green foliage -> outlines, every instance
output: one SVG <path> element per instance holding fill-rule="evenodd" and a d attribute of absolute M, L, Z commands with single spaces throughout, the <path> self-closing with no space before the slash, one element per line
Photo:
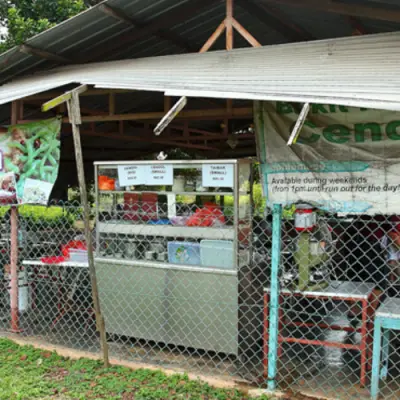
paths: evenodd
<path fill-rule="evenodd" d="M 71 228 L 79 216 L 72 213 L 68 209 L 63 209 L 62 207 L 54 206 L 49 207 L 34 205 L 24 205 L 18 208 L 20 221 L 25 223 L 26 227 L 31 230 L 62 227 L 66 229 Z M 9 209 L 9 207 L 3 206 L 0 209 L 0 218 L 3 218 Z"/>
<path fill-rule="evenodd" d="M 56 206 L 50 207 L 31 205 L 24 205 L 19 208 L 19 213 L 20 217 L 25 221 L 27 226 L 30 229 L 40 228 L 40 229 L 61 227 L 67 229 L 72 227 L 76 219 L 74 215 L 67 210 L 65 210 L 61 207 Z"/>
<path fill-rule="evenodd" d="M 22 44 L 31 37 L 73 16 L 86 9 L 89 5 L 83 0 L 0 0 L 0 25 L 7 27 L 8 31 L 0 39 L 0 53 L 12 48 L 13 46 Z"/>
<path fill-rule="evenodd" d="M 115 399 L 134 398 L 138 400 L 171 400 L 186 399 L 199 400 L 207 398 L 209 400 L 249 400 L 248 396 L 237 390 L 228 390 L 216 389 L 202 382 L 189 380 L 188 376 L 180 374 L 168 376 L 161 372 L 142 369 L 136 370 L 131 370 L 125 367 L 115 366 L 107 369 L 103 368 L 101 362 L 85 359 L 75 361 L 60 357 L 56 353 L 35 349 L 31 346 L 19 346 L 7 339 L 0 337 L 0 399 L 14 400 L 31 399 L 57 398 L 90 400 L 95 399 Z M 268 400 L 264 395 L 257 400 Z"/>
<path fill-rule="evenodd" d="M 68 189 L 68 201 L 73 204 L 80 204 L 81 202 L 81 198 L 80 191 L 79 187 L 72 187 Z M 92 182 L 92 184 L 87 184 L 87 196 L 88 204 L 92 206 L 95 204 L 95 186 Z"/>

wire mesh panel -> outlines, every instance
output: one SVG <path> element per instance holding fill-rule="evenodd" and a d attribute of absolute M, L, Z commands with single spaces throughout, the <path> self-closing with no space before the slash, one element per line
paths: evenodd
<path fill-rule="evenodd" d="M 388 297 L 398 297 L 397 252 L 397 232 L 396 217 L 347 216 L 342 218 L 319 213 L 308 229 L 295 225 L 295 219 L 284 220 L 282 224 L 282 253 L 283 257 L 280 270 L 278 371 L 277 382 L 280 388 L 305 391 L 320 396 L 343 399 L 370 398 L 370 382 L 372 374 L 372 362 L 374 327 L 377 311 Z M 393 351 L 389 352 L 389 374 L 380 387 L 383 398 L 392 399 L 398 398 L 400 389 L 397 370 L 398 358 L 395 333 L 394 331 Z M 269 291 L 267 287 L 266 297 L 268 303 Z M 270 335 L 267 331 L 265 340 Z"/>
<path fill-rule="evenodd" d="M 44 341 L 84 350 L 98 351 L 99 347 L 93 309 L 85 239 L 83 233 L 82 210 L 79 204 L 56 203 L 48 207 L 38 206 L 22 206 L 18 208 L 18 293 L 19 323 L 20 335 L 33 336 Z M 3 287 L 0 300 L 1 316 L 1 325 L 4 330 L 10 329 L 10 293 L 11 289 L 10 274 L 10 209 L 4 208 L 1 242 L 4 249 L 2 253 L 3 257 L 2 279 Z"/>
<path fill-rule="evenodd" d="M 215 204 L 204 213 L 204 203 L 195 197 L 152 203 L 152 198 L 126 199 L 117 193 L 101 193 L 103 198 L 93 211 L 92 230 L 95 246 L 95 263 L 102 313 L 104 318 L 111 357 L 216 376 L 228 376 L 263 388 L 267 387 L 267 368 L 273 360 L 268 357 L 273 326 L 269 324 L 271 297 L 271 258 L 273 223 L 271 215 L 260 207 L 251 207 L 235 218 L 235 205 L 229 196 L 214 198 Z M 396 216 L 338 216 L 318 212 L 310 230 L 299 230 L 292 211 L 285 211 L 281 226 L 280 263 L 278 278 L 279 290 L 277 387 L 284 391 L 303 392 L 316 397 L 339 399 L 368 399 L 371 395 L 371 380 L 376 394 L 385 399 L 398 399 L 400 390 L 398 336 L 398 317 L 400 240 L 398 221 Z M 73 348 L 101 352 L 93 308 L 81 207 L 77 204 L 57 204 L 49 207 L 23 206 L 19 208 L 19 325 L 21 335 Z M 5 333 L 11 326 L 10 299 L 10 213 L 4 208 L 1 218 L 1 256 L 0 329 Z M 175 211 L 175 219 L 167 214 L 172 206 Z M 248 202 L 244 195 L 238 202 Z"/>

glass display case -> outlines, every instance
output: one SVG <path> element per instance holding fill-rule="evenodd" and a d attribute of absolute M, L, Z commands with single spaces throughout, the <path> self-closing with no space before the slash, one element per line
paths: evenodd
<path fill-rule="evenodd" d="M 95 261 L 103 312 L 108 332 L 116 334 L 201 349 L 237 354 L 238 316 L 238 270 L 251 260 L 252 165 L 250 160 L 196 160 L 192 161 L 163 161 L 101 162 L 95 163 L 96 189 L 96 226 Z M 204 323 L 210 328 L 207 334 L 196 332 L 196 326 Z"/>

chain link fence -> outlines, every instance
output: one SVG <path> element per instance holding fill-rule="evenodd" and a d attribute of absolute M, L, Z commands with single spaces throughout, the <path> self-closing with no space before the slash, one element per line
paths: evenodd
<path fill-rule="evenodd" d="M 127 203 L 117 194 L 102 200 L 103 206 L 93 209 L 92 224 L 99 295 L 111 357 L 215 376 L 230 377 L 265 388 L 269 364 L 275 360 L 268 357 L 274 326 L 269 324 L 270 302 L 274 290 L 271 281 L 273 222 L 271 214 L 245 214 L 235 222 L 232 205 L 226 200 L 206 211 L 195 202 L 177 201 L 175 225 L 152 225 L 153 215 L 161 222 L 172 204 L 133 198 Z M 303 392 L 316 397 L 339 399 L 369 399 L 372 376 L 374 325 L 388 299 L 399 298 L 400 247 L 399 218 L 391 216 L 339 216 L 319 213 L 312 232 L 296 230 L 292 213 L 287 211 L 282 219 L 280 244 L 278 337 L 276 382 L 280 391 Z M 48 207 L 25 206 L 19 207 L 19 303 L 21 335 L 81 350 L 101 352 L 93 307 L 80 204 L 54 204 Z M 1 213 L 0 256 L 2 260 L 0 302 L 0 329 L 5 333 L 10 329 L 10 212 L 5 208 Z M 378 391 L 383 399 L 399 399 L 400 393 L 398 337 L 393 323 L 388 348 L 384 340 L 380 365 L 383 369 Z M 400 307 L 394 307 L 387 317 L 395 317 Z M 212 237 L 204 231 L 212 226 Z M 187 221 L 195 215 L 197 219 L 191 224 Z"/>

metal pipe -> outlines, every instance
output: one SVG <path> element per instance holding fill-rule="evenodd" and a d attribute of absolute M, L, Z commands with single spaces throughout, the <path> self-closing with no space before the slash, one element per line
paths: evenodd
<path fill-rule="evenodd" d="M 268 366 L 268 389 L 272 391 L 276 389 L 277 362 L 278 352 L 278 343 L 279 303 L 279 281 L 278 274 L 280 265 L 281 235 L 282 211 L 282 206 L 279 204 L 274 204 L 273 209 L 273 220 L 272 243 L 271 279 L 270 303 L 269 322 Z"/>
<path fill-rule="evenodd" d="M 95 210 L 96 215 L 95 218 L 96 223 L 95 227 L 96 241 L 95 252 L 96 250 L 96 256 L 100 256 L 100 233 L 98 225 L 99 217 L 99 197 L 98 178 L 97 180 L 98 174 L 98 166 L 94 164 L 94 170 L 95 176 L 94 174 L 95 180 L 94 178 L 95 184 L 95 201 L 96 205 Z"/>
<path fill-rule="evenodd" d="M 11 206 L 11 217 L 10 221 L 11 229 L 11 243 L 10 266 L 10 297 L 11 319 L 11 331 L 15 333 L 20 333 L 19 320 L 18 297 L 18 233 L 18 210 L 16 206 Z M 11 124 L 15 125 L 20 116 L 19 114 L 21 110 L 18 101 L 13 101 L 11 108 Z"/>
<path fill-rule="evenodd" d="M 211 268 L 198 267 L 190 265 L 186 265 L 166 263 L 159 262 L 155 261 L 135 260 L 125 260 L 121 259 L 111 258 L 96 257 L 94 261 L 101 263 L 106 263 L 115 265 L 119 265 L 137 267 L 149 268 L 165 270 L 183 271 L 188 272 L 219 275 L 235 276 L 237 275 L 237 271 L 233 269 Z"/>
<path fill-rule="evenodd" d="M 10 273 L 11 277 L 10 286 L 10 290 L 11 316 L 11 332 L 16 333 L 20 333 L 19 322 L 18 293 L 18 211 L 16 206 L 11 206 L 11 248 Z"/>
<path fill-rule="evenodd" d="M 234 194 L 233 192 L 234 200 L 234 254 L 235 264 L 236 270 L 239 270 L 240 265 L 239 260 L 239 228 L 240 230 L 239 223 L 239 168 L 240 164 L 236 163 L 234 166 Z"/>

